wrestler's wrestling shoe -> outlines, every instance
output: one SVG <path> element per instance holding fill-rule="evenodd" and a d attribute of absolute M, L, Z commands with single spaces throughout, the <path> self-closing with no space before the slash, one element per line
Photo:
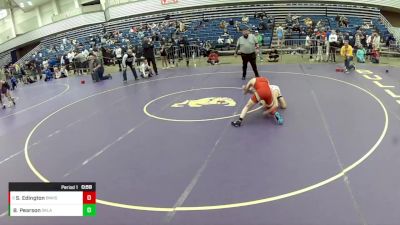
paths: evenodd
<path fill-rule="evenodd" d="M 243 121 L 240 120 L 235 120 L 237 121 L 233 121 L 232 120 L 231 125 L 235 127 L 240 127 L 241 126 L 241 122 Z"/>
<path fill-rule="evenodd" d="M 283 121 L 284 122 L 283 118 L 280 114 L 279 112 L 275 112 L 274 116 L 276 120 L 279 125 L 283 125 Z"/>

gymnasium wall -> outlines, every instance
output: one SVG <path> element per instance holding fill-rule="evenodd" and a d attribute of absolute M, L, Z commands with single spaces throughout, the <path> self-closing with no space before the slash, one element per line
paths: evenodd
<path fill-rule="evenodd" d="M 167 4 L 165 5 L 161 4 L 161 0 L 109 0 L 109 4 L 105 12 L 107 20 L 130 16 L 135 14 L 144 13 L 150 13 L 156 11 L 163 11 L 175 9 L 192 8 L 198 8 L 210 6 L 234 4 L 254 3 L 258 4 L 279 3 L 289 3 L 293 2 L 297 3 L 302 2 L 313 2 L 323 4 L 329 4 L 331 3 L 336 4 L 340 3 L 351 4 L 356 4 L 368 6 L 376 6 L 390 10 L 400 12 L 400 0 L 356 0 L 358 1 L 350 0 L 338 0 L 334 1 L 330 0 L 303 0 L 299 1 L 289 0 L 234 0 L 236 1 L 228 0 L 177 0 L 177 3 Z"/>
<path fill-rule="evenodd" d="M 161 0 L 101 0 L 101 6 L 94 7 L 82 7 L 79 5 L 86 0 L 54 0 L 33 9 L 25 13 L 18 9 L 14 11 L 14 17 L 9 16 L 0 21 L 0 52 L 8 50 L 17 46 L 46 36 L 53 33 L 64 31 L 85 25 L 94 24 L 110 20 L 137 15 L 150 14 L 156 12 L 164 12 L 173 10 L 193 8 L 200 8 L 231 4 L 258 4 L 264 4 L 280 2 L 286 4 L 292 2 L 300 2 L 292 0 L 238 0 L 234 1 L 230 0 L 177 0 L 177 3 L 167 4 L 161 4 Z M 392 11 L 400 11 L 400 0 L 338 0 L 334 1 L 328 0 L 303 0 L 302 2 L 315 2 L 327 4 L 332 3 L 345 3 L 380 6 Z M 15 26 L 14 30 L 11 21 L 14 20 Z M 105 12 L 98 12 L 105 7 Z"/>

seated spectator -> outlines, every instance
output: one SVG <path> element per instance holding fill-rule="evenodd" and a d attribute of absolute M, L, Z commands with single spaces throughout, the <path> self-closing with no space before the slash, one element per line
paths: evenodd
<path fill-rule="evenodd" d="M 48 68 L 46 68 L 44 72 L 45 73 L 45 77 L 44 81 L 46 82 L 52 80 L 53 78 L 53 72 Z"/>
<path fill-rule="evenodd" d="M 234 27 L 235 27 L 237 32 L 240 32 L 240 24 L 242 24 L 238 21 L 235 21 L 235 23 Z"/>
<path fill-rule="evenodd" d="M 222 20 L 219 25 L 220 28 L 224 30 L 226 27 L 226 22 L 223 20 Z"/>
<path fill-rule="evenodd" d="M 220 36 L 217 41 L 218 44 L 224 44 L 224 39 Z"/>
<path fill-rule="evenodd" d="M 392 35 L 394 34 L 390 34 L 387 38 L 386 43 L 386 47 L 390 47 L 389 46 L 396 43 L 396 40 L 394 36 Z"/>
<path fill-rule="evenodd" d="M 152 77 L 154 74 L 152 67 L 150 67 L 146 59 L 145 61 L 143 57 L 142 62 L 139 68 L 141 75 L 139 75 L 143 78 L 145 78 Z"/>
<path fill-rule="evenodd" d="M 379 50 L 375 48 L 375 49 L 372 50 L 371 57 L 371 62 L 377 64 L 379 64 L 380 60 L 380 55 Z"/>
<path fill-rule="evenodd" d="M 349 24 L 348 19 L 348 18 L 343 15 L 341 16 L 340 17 L 340 25 L 343 27 L 348 27 Z"/>
<path fill-rule="evenodd" d="M 219 62 L 219 56 L 217 51 L 213 51 L 209 54 L 208 58 L 208 61 L 206 61 L 212 65 L 218 64 Z"/>
<path fill-rule="evenodd" d="M 59 67 L 55 67 L 54 69 L 54 73 L 55 79 L 66 78 L 67 76 L 65 69 L 66 68 L 61 67 L 61 71 L 60 69 L 57 68 Z"/>
<path fill-rule="evenodd" d="M 304 24 L 308 27 L 313 27 L 313 22 L 311 18 L 307 17 L 308 18 L 304 19 Z"/>
<path fill-rule="evenodd" d="M 230 35 L 225 41 L 228 46 L 232 45 L 234 41 L 232 37 Z"/>
<path fill-rule="evenodd" d="M 243 15 L 242 19 L 242 23 L 247 24 L 249 21 L 249 17 L 245 15 Z"/>
<path fill-rule="evenodd" d="M 272 49 L 269 53 L 269 57 L 268 61 L 271 62 L 278 62 L 279 55 L 277 49 L 274 48 L 276 47 L 272 47 Z"/>
<path fill-rule="evenodd" d="M 234 26 L 235 23 L 233 19 L 231 18 L 229 21 L 229 25 L 232 26 Z"/>
<path fill-rule="evenodd" d="M 365 63 L 366 50 L 365 49 L 363 46 L 357 46 L 359 47 L 356 53 L 357 61 L 357 62 L 361 63 Z"/>

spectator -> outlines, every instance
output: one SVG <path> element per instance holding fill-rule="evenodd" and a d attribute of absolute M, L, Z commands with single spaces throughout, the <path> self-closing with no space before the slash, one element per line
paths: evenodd
<path fill-rule="evenodd" d="M 281 25 L 279 25 L 276 31 L 277 33 L 278 43 L 278 47 L 281 47 L 282 46 L 282 42 L 284 37 L 284 33 L 283 28 Z"/>
<path fill-rule="evenodd" d="M 242 24 L 238 21 L 235 21 L 235 23 L 234 27 L 235 27 L 237 32 L 240 32 L 240 24 Z"/>
<path fill-rule="evenodd" d="M 279 55 L 277 49 L 274 47 L 272 47 L 271 51 L 269 53 L 269 57 L 268 61 L 271 62 L 278 62 Z"/>
<path fill-rule="evenodd" d="M 353 59 L 353 48 L 350 46 L 348 41 L 345 41 L 344 44 L 341 49 L 341 55 L 344 59 L 345 61 L 345 65 L 346 69 L 345 71 L 347 74 L 351 70 L 355 69 L 354 65 L 350 65 Z"/>
<path fill-rule="evenodd" d="M 68 76 L 65 72 L 66 72 L 65 69 L 58 69 L 58 67 L 55 67 L 54 70 L 55 79 L 57 79 L 64 78 Z"/>
<path fill-rule="evenodd" d="M 372 50 L 371 57 L 371 62 L 377 64 L 379 64 L 380 60 L 380 57 L 379 50 L 375 48 L 375 49 Z"/>
<path fill-rule="evenodd" d="M 234 41 L 232 37 L 230 36 L 225 40 L 227 41 L 225 41 L 228 46 L 232 45 Z"/>
<path fill-rule="evenodd" d="M 218 64 L 219 62 L 219 56 L 217 51 L 213 51 L 209 54 L 208 58 L 208 61 L 206 61 L 212 65 Z"/>
<path fill-rule="evenodd" d="M 86 63 L 86 58 L 84 54 L 83 53 L 82 51 L 81 53 L 79 53 L 75 56 L 74 61 L 75 59 L 75 65 L 74 69 L 75 67 L 75 72 L 79 73 L 77 74 L 79 75 L 83 75 L 83 71 L 86 67 L 85 61 Z"/>
<path fill-rule="evenodd" d="M 127 81 L 127 74 L 126 76 L 127 71 L 127 67 L 130 67 L 131 70 L 136 81 L 137 79 L 138 81 L 138 77 L 136 72 L 135 65 L 136 57 L 132 50 L 133 49 L 129 49 L 124 55 L 121 61 L 123 69 L 123 82 L 126 83 Z"/>
<path fill-rule="evenodd" d="M 142 65 L 141 63 L 139 70 L 140 68 L 141 77 L 144 78 L 152 77 L 152 76 L 154 73 L 151 67 L 149 66 L 148 61 L 144 60 L 142 60 Z"/>
<path fill-rule="evenodd" d="M 259 46 L 257 50 L 256 48 L 257 53 L 257 57 L 259 58 L 262 63 L 263 61 L 262 52 L 261 47 L 263 42 L 263 38 L 262 35 L 260 35 L 258 31 L 255 31 L 255 36 L 257 40 L 258 46 Z"/>
<path fill-rule="evenodd" d="M 95 54 L 91 53 L 89 55 L 89 59 L 91 62 L 92 68 L 90 68 L 92 72 L 92 78 L 94 82 L 98 82 L 102 80 L 112 79 L 113 78 L 109 75 L 104 76 L 104 68 L 101 62 L 97 57 Z"/>
<path fill-rule="evenodd" d="M 242 23 L 245 24 L 247 24 L 249 21 L 249 17 L 245 15 L 243 15 L 242 19 Z"/>
<path fill-rule="evenodd" d="M 362 46 L 357 46 L 359 47 L 356 53 L 357 61 L 357 62 L 361 63 L 365 63 L 365 59 L 366 51 L 364 47 Z"/>
<path fill-rule="evenodd" d="M 53 79 L 53 75 L 52 71 L 48 68 L 46 68 L 44 72 L 45 76 L 45 77 L 44 81 L 46 82 L 51 80 Z"/>
<path fill-rule="evenodd" d="M 185 54 L 186 61 L 186 65 L 189 66 L 189 58 L 191 54 L 189 46 L 189 42 L 182 36 L 181 36 L 178 42 L 179 47 L 179 51 L 178 54 L 179 60 L 181 60 L 183 59 L 182 55 Z"/>
<path fill-rule="evenodd" d="M 121 73 L 122 69 L 121 64 L 123 55 L 122 48 L 118 45 L 117 45 L 114 50 L 114 55 L 119 66 L 119 70 Z"/>
<path fill-rule="evenodd" d="M 337 22 L 337 27 L 340 27 L 340 17 L 338 13 L 335 18 L 336 24 Z"/>
<path fill-rule="evenodd" d="M 232 26 L 234 26 L 235 23 L 233 19 L 231 18 L 229 21 L 229 25 Z"/>
<path fill-rule="evenodd" d="M 220 35 L 217 41 L 218 44 L 224 44 L 224 40 Z"/>
<path fill-rule="evenodd" d="M 156 64 L 154 52 L 154 45 L 149 39 L 145 38 L 142 47 L 143 45 L 143 56 L 147 59 L 148 65 L 152 64 L 151 65 L 153 68 L 156 75 L 158 75 L 157 65 Z"/>
<path fill-rule="evenodd" d="M 167 53 L 166 49 L 164 45 L 162 45 L 160 51 L 160 55 L 162 63 L 162 68 L 165 69 L 169 68 L 169 66 L 167 58 Z"/>
<path fill-rule="evenodd" d="M 336 54 L 336 50 L 338 47 L 338 37 L 335 30 L 332 30 L 330 35 L 329 38 L 329 55 L 328 60 L 330 60 L 332 56 L 333 63 L 334 62 L 336 62 L 335 56 Z"/>
<path fill-rule="evenodd" d="M 372 48 L 376 50 L 379 50 L 380 48 L 380 43 L 381 39 L 378 33 L 376 31 L 373 35 L 372 42 Z"/>

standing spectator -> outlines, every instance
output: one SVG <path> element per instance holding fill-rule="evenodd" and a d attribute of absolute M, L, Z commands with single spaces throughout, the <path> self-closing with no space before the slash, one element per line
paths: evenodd
<path fill-rule="evenodd" d="M 6 106 L 2 101 L 2 96 L 3 94 L 7 98 L 10 103 L 12 102 L 14 106 L 15 104 L 15 102 L 13 97 L 11 96 L 10 91 L 10 87 L 8 83 L 4 80 L 0 80 L 0 104 L 1 104 L 3 109 L 7 108 L 6 107 Z"/>
<path fill-rule="evenodd" d="M 332 56 L 333 62 L 336 62 L 335 56 L 336 54 L 336 50 L 338 47 L 338 37 L 335 30 L 332 30 L 330 35 L 329 38 L 329 55 L 328 60 L 330 60 Z"/>
<path fill-rule="evenodd" d="M 257 69 L 256 60 L 256 54 L 255 52 L 258 47 L 258 45 L 256 37 L 250 33 L 248 29 L 244 29 L 242 33 L 243 35 L 238 39 L 235 54 L 236 57 L 239 51 L 241 54 L 243 65 L 242 69 L 243 71 L 242 80 L 246 80 L 247 66 L 249 61 L 251 65 L 256 77 L 260 77 Z"/>
<path fill-rule="evenodd" d="M 277 32 L 278 43 L 278 47 L 281 47 L 284 36 L 284 31 L 282 26 L 280 25 L 279 25 L 276 32 Z"/>
<path fill-rule="evenodd" d="M 157 65 L 156 64 L 154 52 L 154 45 L 149 39 L 145 38 L 143 44 L 143 55 L 146 59 L 149 65 L 150 65 L 150 63 L 153 68 L 156 75 L 158 75 Z"/>
<path fill-rule="evenodd" d="M 258 31 L 255 31 L 255 37 L 256 37 L 259 48 L 257 50 L 257 57 L 261 60 L 259 61 L 263 62 L 262 52 L 261 47 L 263 42 L 263 38 L 262 35 L 260 35 Z"/>
<path fill-rule="evenodd" d="M 337 22 L 337 27 L 340 27 L 340 17 L 338 13 L 335 18 L 336 24 Z"/>
<path fill-rule="evenodd" d="M 135 63 L 136 59 L 135 55 L 131 49 L 129 49 L 126 54 L 125 53 L 122 59 L 123 75 L 123 82 L 126 83 L 127 81 L 127 74 L 126 76 L 127 71 L 127 67 L 129 66 L 132 72 L 135 79 L 136 80 L 138 80 L 138 78 L 135 67 Z"/>
<path fill-rule="evenodd" d="M 116 46 L 114 50 L 114 54 L 116 58 L 117 62 L 119 66 L 119 71 L 121 72 L 122 70 L 121 65 L 123 53 L 122 55 L 122 48 L 120 46 Z"/>
<path fill-rule="evenodd" d="M 182 57 L 183 52 L 185 54 L 186 62 L 187 66 L 189 66 L 189 58 L 191 54 L 190 48 L 189 46 L 189 42 L 182 36 L 181 36 L 178 42 L 179 48 L 179 52 L 178 57 L 179 55 L 179 60 L 180 60 L 184 59 Z"/>
<path fill-rule="evenodd" d="M 373 35 L 372 42 L 372 49 L 375 50 L 379 50 L 380 48 L 380 43 L 381 39 L 378 33 L 376 31 Z"/>
<path fill-rule="evenodd" d="M 169 68 L 169 65 L 167 59 L 167 53 L 166 49 L 164 45 L 162 45 L 160 51 L 160 55 L 162 63 L 162 68 L 165 69 Z"/>

